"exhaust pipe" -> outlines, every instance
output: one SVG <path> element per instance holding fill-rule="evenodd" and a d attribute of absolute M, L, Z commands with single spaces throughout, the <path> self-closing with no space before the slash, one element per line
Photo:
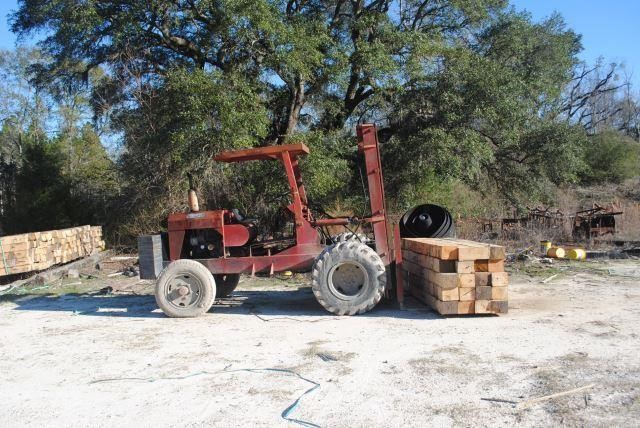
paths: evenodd
<path fill-rule="evenodd" d="M 196 191 L 193 185 L 193 181 L 191 173 L 187 173 L 188 180 L 189 180 L 188 203 L 189 208 L 190 212 L 198 212 L 199 210 L 199 205 L 198 198 L 196 192 Z"/>

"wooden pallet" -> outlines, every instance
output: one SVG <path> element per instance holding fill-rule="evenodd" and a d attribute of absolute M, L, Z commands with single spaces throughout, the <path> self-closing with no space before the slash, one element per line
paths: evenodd
<path fill-rule="evenodd" d="M 508 276 L 504 269 L 505 252 L 503 247 L 466 240 L 423 238 L 404 238 L 402 242 L 403 254 L 402 269 L 406 286 L 412 295 L 443 315 L 480 314 L 501 314 L 508 312 Z"/>
<path fill-rule="evenodd" d="M 102 226 L 88 226 L 83 226 L 59 230 L 36 232 L 0 237 L 0 276 L 4 275 L 43 270 L 57 264 L 68 262 L 97 253 L 105 248 L 105 243 L 102 239 Z"/>

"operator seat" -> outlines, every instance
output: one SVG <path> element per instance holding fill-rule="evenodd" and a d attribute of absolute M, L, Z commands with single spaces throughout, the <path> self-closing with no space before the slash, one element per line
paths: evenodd
<path fill-rule="evenodd" d="M 234 216 L 239 223 L 244 225 L 247 226 L 256 226 L 259 222 L 259 220 L 255 218 L 248 218 L 241 214 L 239 210 L 234 208 L 234 209 L 230 210 L 233 212 Z"/>

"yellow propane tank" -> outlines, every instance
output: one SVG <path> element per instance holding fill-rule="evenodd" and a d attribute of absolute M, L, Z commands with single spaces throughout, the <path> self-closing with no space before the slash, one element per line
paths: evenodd
<path fill-rule="evenodd" d="M 548 250 L 550 249 L 552 245 L 551 241 L 545 240 L 540 242 L 541 248 L 541 253 L 543 254 L 547 254 Z"/>
<path fill-rule="evenodd" d="M 566 253 L 566 257 L 573 260 L 582 260 L 586 259 L 586 252 L 584 249 L 576 248 L 574 249 L 569 249 Z"/>
<path fill-rule="evenodd" d="M 565 256 L 565 251 L 563 248 L 559 247 L 551 247 L 547 252 L 547 256 L 553 258 L 564 258 Z"/>

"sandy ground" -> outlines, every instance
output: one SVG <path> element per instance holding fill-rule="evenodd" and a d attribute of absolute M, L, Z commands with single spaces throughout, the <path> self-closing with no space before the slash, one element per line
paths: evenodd
<path fill-rule="evenodd" d="M 561 275 L 544 285 L 540 276 L 513 275 L 510 296 L 510 312 L 507 316 L 441 317 L 416 304 L 402 311 L 388 303 L 363 316 L 339 318 L 323 312 L 303 280 L 245 279 L 234 296 L 219 303 L 203 318 L 180 320 L 167 318 L 157 311 L 152 295 L 76 295 L 25 297 L 0 303 L 0 410 L 4 426 L 236 426 L 280 426 L 298 423 L 322 426 L 471 426 L 502 425 L 637 426 L 640 415 L 640 261 L 614 261 L 594 263 L 587 271 Z M 591 384 L 592 389 L 521 408 L 513 403 Z M 136 284 L 138 292 L 149 291 L 149 284 Z M 95 290 L 101 287 L 100 280 L 93 280 Z"/>

